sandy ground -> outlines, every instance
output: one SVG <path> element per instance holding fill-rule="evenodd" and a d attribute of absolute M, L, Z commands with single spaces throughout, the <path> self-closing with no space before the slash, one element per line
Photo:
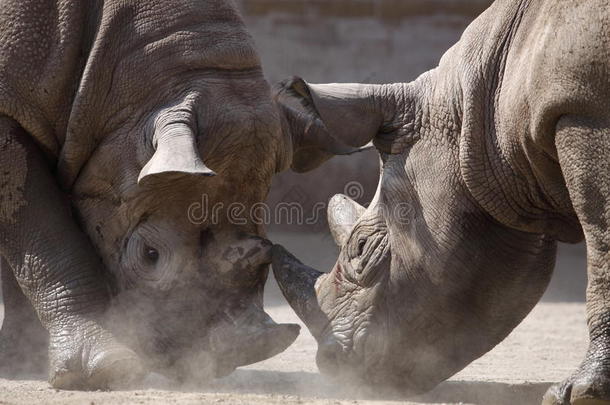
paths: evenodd
<path fill-rule="evenodd" d="M 173 387 L 160 378 L 150 378 L 140 390 L 120 392 L 67 392 L 50 389 L 43 376 L 38 379 L 12 381 L 0 379 L 0 404 L 255 404 L 381 404 L 388 403 L 425 404 L 429 403 L 515 405 L 539 404 L 543 394 L 550 384 L 564 379 L 578 365 L 586 350 L 587 339 L 583 303 L 585 278 L 583 248 L 578 246 L 562 246 L 559 253 L 556 272 L 543 301 L 509 337 L 494 349 L 432 392 L 420 398 L 407 398 L 388 393 L 369 393 L 353 387 L 343 387 L 318 373 L 315 364 L 316 343 L 304 327 L 298 339 L 288 350 L 272 359 L 240 369 L 227 378 L 202 386 Z M 283 244 L 306 262 L 321 269 L 330 268 L 336 256 L 336 251 L 327 235 L 273 233 L 271 239 Z M 300 323 L 283 299 L 274 281 L 270 280 L 266 290 L 265 300 L 268 311 L 277 322 Z"/>
<path fill-rule="evenodd" d="M 313 337 L 304 329 L 293 346 L 274 358 L 239 370 L 229 377 L 204 386 L 171 388 L 163 380 L 151 378 L 141 390 L 120 392 L 69 392 L 52 390 L 43 380 L 25 381 L 11 381 L 0 379 L 0 404 L 179 404 L 304 404 L 378 404 L 398 402 L 412 404 L 434 403 L 511 404 L 538 404 L 549 383 L 561 380 L 579 363 L 586 349 L 586 332 L 584 318 L 584 305 L 576 303 L 541 303 L 530 315 L 504 342 L 428 395 L 412 400 L 389 394 L 374 395 L 351 387 L 339 388 L 333 381 L 318 374 L 314 361 L 316 346 Z M 269 311 L 277 322 L 299 322 L 286 305 L 270 306 Z"/>

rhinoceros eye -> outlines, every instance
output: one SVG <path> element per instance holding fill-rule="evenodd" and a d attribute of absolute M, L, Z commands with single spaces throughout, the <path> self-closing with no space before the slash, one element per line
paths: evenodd
<path fill-rule="evenodd" d="M 144 260 L 150 265 L 153 265 L 157 263 L 159 259 L 159 253 L 156 249 L 149 246 L 144 246 L 143 253 Z"/>
<path fill-rule="evenodd" d="M 365 246 L 366 246 L 366 240 L 364 239 L 360 239 L 358 242 L 357 254 L 359 257 L 363 255 Z"/>

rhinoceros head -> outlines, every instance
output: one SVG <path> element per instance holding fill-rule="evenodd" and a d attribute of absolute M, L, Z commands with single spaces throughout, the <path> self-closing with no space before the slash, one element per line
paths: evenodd
<path fill-rule="evenodd" d="M 464 184 L 460 163 L 459 118 L 454 105 L 442 99 L 432 99 L 423 89 L 436 89 L 425 84 L 426 76 L 411 84 L 379 85 L 342 84 L 312 85 L 295 78 L 285 84 L 309 109 L 312 115 L 320 117 L 333 136 L 351 146 L 361 146 L 372 139 L 380 154 L 382 167 L 376 196 L 366 209 L 342 195 L 332 198 L 328 208 L 328 220 L 333 236 L 342 250 L 334 267 L 329 273 L 321 273 L 301 263 L 279 246 L 274 247 L 273 266 L 275 276 L 286 298 L 318 341 L 317 363 L 322 372 L 379 385 L 406 388 L 414 392 L 425 391 L 447 378 L 498 343 L 528 312 L 543 292 L 549 277 L 546 263 L 552 263 L 554 245 L 544 238 L 504 227 L 482 210 Z"/>
<path fill-rule="evenodd" d="M 116 124 L 107 122 L 109 133 L 99 141 L 87 160 L 78 164 L 69 159 L 80 154 L 65 152 L 60 167 L 73 178 L 72 199 L 81 223 L 93 241 L 106 265 L 114 297 L 111 322 L 153 368 L 181 378 L 220 376 L 231 372 L 236 367 L 265 359 L 284 350 L 298 335 L 298 325 L 276 325 L 263 310 L 263 288 L 271 259 L 269 243 L 264 240 L 264 224 L 254 218 L 253 209 L 265 201 L 273 175 L 291 166 L 297 170 L 309 170 L 335 154 L 354 150 L 333 140 L 322 128 L 320 123 L 276 101 L 259 67 L 254 66 L 248 72 L 189 75 L 182 82 L 174 78 L 129 115 Z M 79 143 L 70 146 L 78 151 Z"/>

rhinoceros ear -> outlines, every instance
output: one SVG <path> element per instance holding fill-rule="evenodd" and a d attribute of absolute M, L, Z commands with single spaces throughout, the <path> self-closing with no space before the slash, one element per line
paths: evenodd
<path fill-rule="evenodd" d="M 327 214 L 329 226 L 334 239 L 337 246 L 343 246 L 347 241 L 352 232 L 354 226 L 358 219 L 363 215 L 366 210 L 366 208 L 355 202 L 355 201 L 344 195 L 338 194 L 331 199 L 328 206 Z"/>
<path fill-rule="evenodd" d="M 309 84 L 297 76 L 285 81 L 281 85 L 284 91 L 298 98 L 310 113 L 319 117 L 331 135 L 345 145 L 353 147 L 360 147 L 370 142 L 379 131 L 384 121 L 384 115 L 380 108 L 375 89 L 380 85 L 346 83 L 342 84 Z"/>
<path fill-rule="evenodd" d="M 330 134 L 320 119 L 308 113 L 304 113 L 287 105 L 280 103 L 283 121 L 283 130 L 287 144 L 286 152 L 289 157 L 283 156 L 280 168 L 284 170 L 288 165 L 296 172 L 301 173 L 313 170 L 326 161 L 336 155 L 349 155 L 373 148 L 372 144 L 361 147 L 351 147 L 344 144 Z"/>
<path fill-rule="evenodd" d="M 206 166 L 203 162 L 197 149 L 197 144 L 195 134 L 187 124 L 181 123 L 166 126 L 153 136 L 153 144 L 155 147 L 155 153 L 140 172 L 138 180 L 138 185 L 144 185 L 157 179 L 168 178 L 173 178 L 181 175 L 214 176 L 217 174 Z"/>

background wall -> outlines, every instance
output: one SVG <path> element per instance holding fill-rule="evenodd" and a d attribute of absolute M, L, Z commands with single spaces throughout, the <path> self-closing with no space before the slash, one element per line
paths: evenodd
<path fill-rule="evenodd" d="M 249 29 L 255 39 L 263 61 L 265 74 L 272 84 L 296 74 L 313 83 L 342 82 L 382 83 L 411 81 L 424 72 L 436 66 L 443 53 L 456 42 L 467 25 L 490 4 L 489 0 L 240 0 L 239 4 Z M 343 190 L 347 184 L 354 180 L 361 182 L 364 187 L 363 201 L 369 201 L 375 189 L 378 175 L 378 160 L 375 151 L 359 155 L 334 159 L 310 174 L 302 175 L 287 173 L 278 177 L 270 198 L 271 202 L 299 200 L 310 207 L 316 202 L 327 201 L 329 197 Z"/>

